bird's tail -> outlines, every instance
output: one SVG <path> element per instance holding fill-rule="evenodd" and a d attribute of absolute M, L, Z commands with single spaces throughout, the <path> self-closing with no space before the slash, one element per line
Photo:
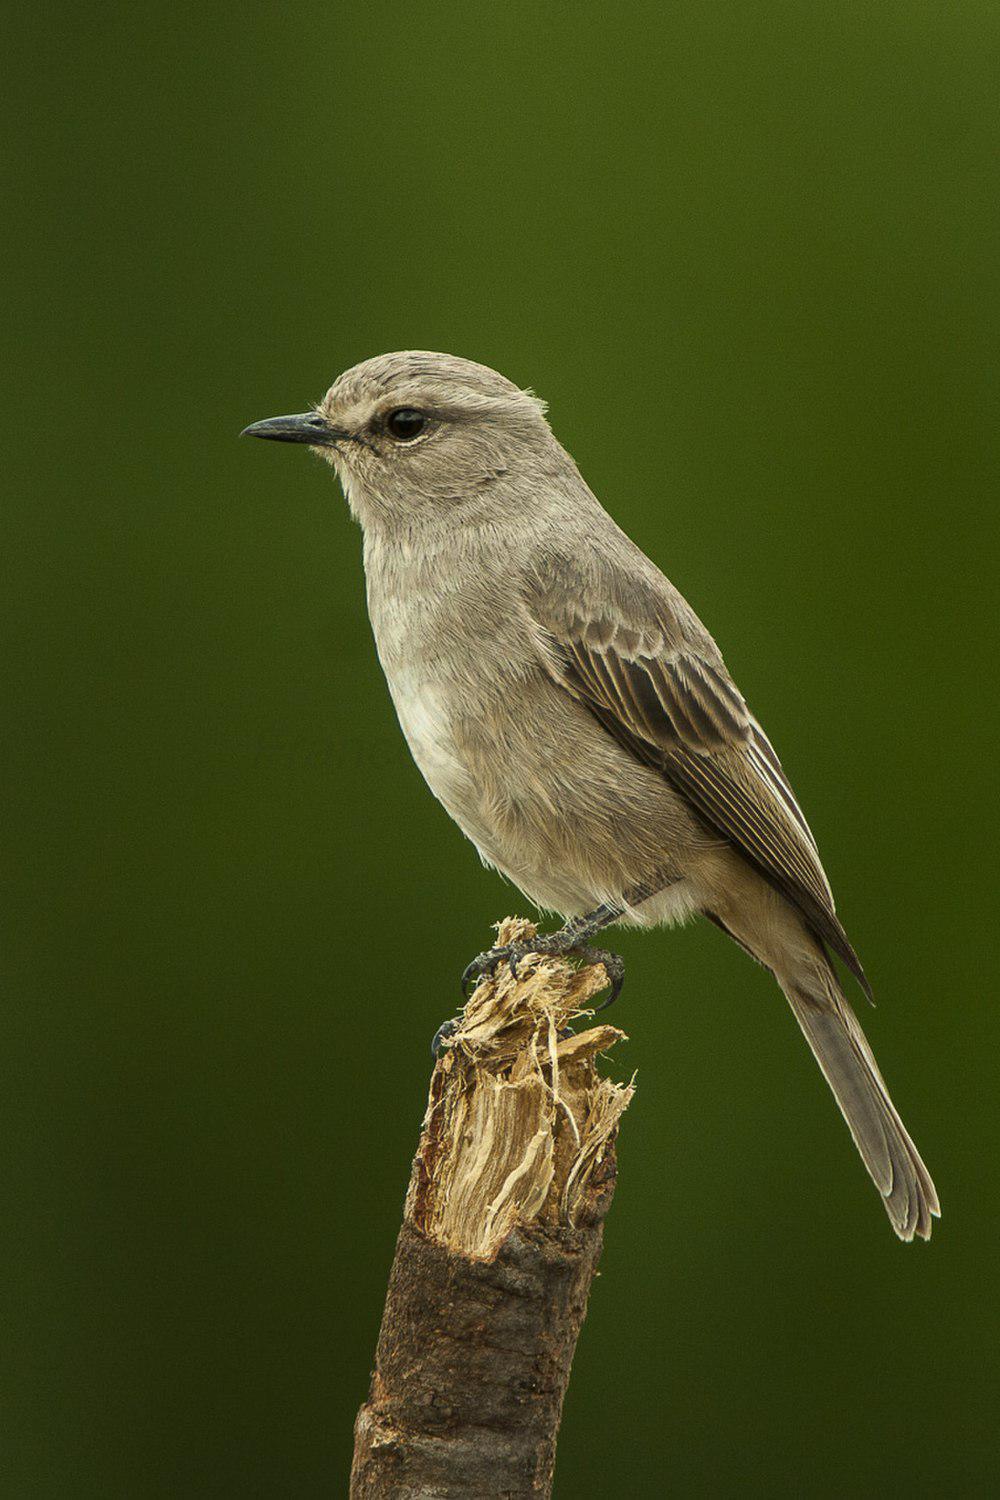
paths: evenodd
<path fill-rule="evenodd" d="M 893 1228 L 901 1240 L 930 1237 L 932 1216 L 940 1216 L 940 1207 L 933 1181 L 891 1100 L 871 1050 L 859 1024 L 830 969 L 819 961 L 797 967 L 795 974 L 776 976 L 845 1118 L 861 1156 L 882 1198 Z"/>

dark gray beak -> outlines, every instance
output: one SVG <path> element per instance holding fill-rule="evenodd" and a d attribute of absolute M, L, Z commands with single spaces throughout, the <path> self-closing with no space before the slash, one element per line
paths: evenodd
<path fill-rule="evenodd" d="M 332 428 L 323 417 L 313 411 L 263 420 L 246 427 L 240 435 L 272 440 L 320 446 L 331 446 L 348 436 L 344 431 Z"/>

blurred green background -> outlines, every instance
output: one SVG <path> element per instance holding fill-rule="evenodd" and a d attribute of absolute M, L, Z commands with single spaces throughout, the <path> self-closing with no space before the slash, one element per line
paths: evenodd
<path fill-rule="evenodd" d="M 640 1081 L 621 1144 L 621 1184 L 567 1402 L 557 1479 L 558 1496 L 987 1496 L 1000 1489 L 998 1236 L 995 405 L 999 12 L 983 3 L 540 6 L 43 6 L 7 24 L 3 561 L 5 859 L 0 1020 L 4 1429 L 0 1493 L 14 1497 L 318 1497 L 344 1493 L 353 1418 L 366 1386 L 436 1026 L 454 1007 L 459 970 L 521 898 L 486 871 L 424 787 L 399 734 L 368 635 L 357 534 L 327 470 L 303 452 L 236 440 L 247 421 L 307 406 L 345 366 L 385 349 L 439 348 L 489 363 L 549 399 L 554 426 L 603 500 L 705 617 L 793 777 L 881 1004 L 863 1017 L 902 1111 L 937 1177 L 946 1214 L 930 1246 L 898 1245 L 778 991 L 711 927 L 619 938 L 631 976 L 617 1016 L 632 1036 L 617 1063 Z"/>

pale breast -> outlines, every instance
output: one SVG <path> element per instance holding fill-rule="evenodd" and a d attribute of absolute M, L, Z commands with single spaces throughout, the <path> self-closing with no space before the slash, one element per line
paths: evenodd
<path fill-rule="evenodd" d="M 472 789 L 468 770 L 457 752 L 452 730 L 453 714 L 451 699 L 454 690 L 443 684 L 432 682 L 417 668 L 398 667 L 389 680 L 390 690 L 401 727 L 415 761 L 432 791 L 460 822 L 471 801 Z"/>

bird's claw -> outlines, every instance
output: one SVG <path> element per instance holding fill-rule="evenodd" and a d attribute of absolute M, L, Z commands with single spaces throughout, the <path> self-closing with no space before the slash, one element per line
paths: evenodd
<path fill-rule="evenodd" d="M 518 979 L 518 962 L 531 952 L 539 951 L 534 944 L 518 943 L 503 945 L 487 950 L 477 955 L 466 967 L 462 975 L 461 986 L 463 997 L 467 1000 L 472 989 L 483 977 L 492 977 L 505 960 L 513 979 Z"/>
<path fill-rule="evenodd" d="M 473 988 L 484 977 L 492 977 L 503 962 L 507 962 L 512 977 L 516 980 L 518 976 L 517 962 L 532 950 L 532 945 L 522 943 L 503 945 L 480 953 L 466 966 L 461 979 L 462 997 L 467 1001 Z M 458 1025 L 458 1020 L 453 1018 L 443 1022 L 435 1034 L 431 1046 L 432 1056 L 437 1059 L 445 1042 L 452 1036 Z"/>
<path fill-rule="evenodd" d="M 608 979 L 609 995 L 595 1010 L 604 1010 L 617 999 L 624 981 L 624 962 L 618 954 L 573 940 L 573 934 L 555 933 L 538 935 L 529 941 L 501 945 L 478 954 L 465 968 L 461 980 L 462 997 L 467 1001 L 473 987 L 483 978 L 492 977 L 504 962 L 515 982 L 519 976 L 518 964 L 529 954 L 570 956 L 588 966 L 603 965 Z M 437 1058 L 443 1045 L 454 1033 L 459 1022 L 451 1018 L 440 1026 L 432 1042 L 432 1055 Z M 560 1033 L 561 1039 L 573 1032 Z"/>
<path fill-rule="evenodd" d="M 579 949 L 576 956 L 582 957 L 588 965 L 601 964 L 605 969 L 609 985 L 609 994 L 594 1011 L 604 1011 L 617 1000 L 624 983 L 625 973 L 624 962 L 619 954 L 607 950 L 588 947 Z"/>
<path fill-rule="evenodd" d="M 457 1028 L 458 1022 L 457 1018 L 451 1018 L 440 1025 L 433 1038 L 431 1045 L 431 1055 L 435 1060 L 440 1055 L 444 1042 L 452 1036 Z"/>
<path fill-rule="evenodd" d="M 574 943 L 558 933 L 541 934 L 529 941 L 498 946 L 477 955 L 467 966 L 462 975 L 461 986 L 464 999 L 468 999 L 471 989 L 481 978 L 493 976 L 502 963 L 506 962 L 511 976 L 516 980 L 519 976 L 518 964 L 529 954 L 565 955 L 579 959 L 587 966 L 603 965 L 608 977 L 610 995 L 597 1009 L 605 1009 L 617 999 L 624 982 L 624 962 L 618 954 L 583 943 Z"/>

